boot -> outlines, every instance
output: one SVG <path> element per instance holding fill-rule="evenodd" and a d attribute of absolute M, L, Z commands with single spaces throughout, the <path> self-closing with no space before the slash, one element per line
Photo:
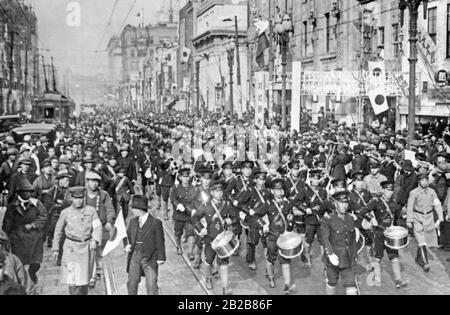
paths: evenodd
<path fill-rule="evenodd" d="M 350 287 L 346 288 L 346 295 L 358 295 L 358 289 L 355 287 Z"/>
<path fill-rule="evenodd" d="M 206 287 L 208 290 L 212 290 L 213 289 L 212 276 L 212 266 L 208 265 L 207 264 L 205 273 L 206 277 L 206 282 L 205 280 Z"/>
<path fill-rule="evenodd" d="M 275 288 L 274 273 L 274 265 L 271 263 L 267 261 L 266 264 L 267 264 L 266 268 L 267 272 L 267 277 L 269 281 L 269 287 L 271 288 Z"/>
<path fill-rule="evenodd" d="M 231 289 L 228 286 L 228 265 L 221 265 L 220 268 L 220 275 L 223 287 L 223 291 L 224 295 L 231 295 L 232 293 Z"/>
<path fill-rule="evenodd" d="M 408 283 L 402 280 L 401 269 L 400 262 L 398 258 L 396 258 L 391 261 L 391 264 L 394 276 L 395 283 L 395 287 L 398 289 L 405 287 L 409 284 Z"/>
<path fill-rule="evenodd" d="M 333 287 L 327 284 L 326 287 L 326 295 L 331 296 L 336 294 L 336 287 Z"/>
<path fill-rule="evenodd" d="M 306 265 L 309 269 L 310 268 L 312 267 L 311 256 L 311 248 L 309 244 L 305 244 L 305 248 L 304 252 L 305 252 Z"/>
<path fill-rule="evenodd" d="M 417 249 L 417 251 L 415 261 L 421 268 L 424 268 L 425 264 L 424 259 L 422 253 L 421 247 L 420 245 Z"/>
<path fill-rule="evenodd" d="M 377 259 L 375 259 L 375 260 L 372 264 L 373 267 L 374 277 L 375 286 L 380 287 L 381 285 L 381 270 L 380 261 Z"/>
<path fill-rule="evenodd" d="M 249 269 L 255 271 L 257 268 L 256 262 L 253 262 L 248 265 Z"/>
<path fill-rule="evenodd" d="M 167 201 L 166 203 L 163 199 L 162 203 L 161 203 L 164 216 L 164 220 L 167 221 L 169 220 L 168 212 L 168 208 Z"/>
<path fill-rule="evenodd" d="M 200 269 L 201 261 L 201 250 L 196 246 L 194 250 L 194 254 L 195 258 L 193 265 L 193 268 L 196 269 Z"/>
<path fill-rule="evenodd" d="M 421 249 L 423 259 L 424 263 L 423 270 L 424 268 L 424 272 L 429 272 L 430 270 L 429 262 L 428 257 L 428 251 L 426 246 L 422 246 Z"/>
<path fill-rule="evenodd" d="M 193 236 L 189 236 L 187 239 L 188 247 L 188 257 L 190 261 L 193 261 L 195 256 L 194 255 L 194 238 Z"/>
<path fill-rule="evenodd" d="M 156 195 L 155 199 L 156 201 L 155 209 L 158 210 L 160 210 L 161 206 L 161 196 Z"/>
<path fill-rule="evenodd" d="M 180 238 L 176 238 L 177 251 L 177 255 L 182 255 L 183 253 L 183 252 L 181 244 L 181 240 Z"/>

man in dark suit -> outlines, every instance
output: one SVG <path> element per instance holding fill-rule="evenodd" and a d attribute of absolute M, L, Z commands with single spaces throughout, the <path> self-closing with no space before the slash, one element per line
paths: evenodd
<path fill-rule="evenodd" d="M 166 259 L 165 248 L 164 234 L 162 222 L 148 213 L 148 199 L 140 194 L 132 197 L 131 208 L 133 213 L 136 217 L 131 220 L 127 231 L 129 243 L 125 248 L 125 251 L 128 252 L 128 261 L 127 265 L 128 279 L 127 287 L 129 295 L 137 295 L 138 291 L 138 286 L 143 275 L 146 279 L 147 295 L 158 295 L 158 288 L 157 284 L 158 276 L 158 267 L 164 263 Z"/>

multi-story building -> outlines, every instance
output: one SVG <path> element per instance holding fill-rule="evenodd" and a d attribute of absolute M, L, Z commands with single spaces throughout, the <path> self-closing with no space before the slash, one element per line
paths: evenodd
<path fill-rule="evenodd" d="M 118 87 L 120 82 L 122 79 L 122 47 L 120 38 L 114 35 L 109 41 L 107 50 L 108 52 L 108 82 L 109 86 Z"/>
<path fill-rule="evenodd" d="M 197 17 L 197 12 L 200 1 L 189 1 L 185 6 L 180 9 L 179 16 L 179 38 L 178 47 L 179 47 L 177 60 L 178 76 L 177 81 L 180 92 L 181 90 L 180 97 L 185 100 L 189 109 L 193 108 L 195 97 L 195 68 L 194 57 L 196 54 L 195 48 L 192 41 L 196 30 L 197 25 L 196 21 Z"/>
<path fill-rule="evenodd" d="M 26 5 L 22 1 L 0 0 L 3 14 L 0 15 L 0 86 L 0 114 L 21 112 L 26 110 L 31 111 L 31 104 L 34 99 L 39 93 L 39 67 L 37 17 L 31 7 Z"/>
<path fill-rule="evenodd" d="M 131 106 L 142 109 L 145 106 L 150 106 L 150 99 L 144 96 L 154 94 L 150 91 L 151 87 L 155 85 L 154 78 L 151 74 L 160 66 L 156 62 L 156 49 L 177 41 L 177 25 L 173 23 L 159 23 L 155 25 L 137 26 L 126 25 L 121 33 L 120 38 L 120 42 L 121 52 L 119 57 L 118 49 L 114 48 L 116 44 L 115 40 L 110 42 L 111 48 L 116 53 L 110 53 L 109 58 L 110 64 L 116 64 L 121 58 L 121 77 L 119 97 L 121 103 L 127 106 Z"/>
<path fill-rule="evenodd" d="M 195 50 L 194 60 L 199 66 L 199 90 L 200 94 L 198 106 L 213 112 L 220 111 L 229 112 L 231 95 L 230 87 L 230 81 L 234 84 L 233 95 L 234 113 L 241 115 L 245 112 L 248 99 L 247 76 L 247 50 L 246 46 L 248 21 L 247 16 L 247 1 L 229 0 L 205 0 L 200 3 L 196 16 L 197 26 L 193 43 Z M 231 37 L 235 38 L 235 18 L 237 18 L 238 32 L 240 67 L 239 69 L 235 53 L 232 70 L 233 76 L 230 80 L 228 57 L 225 44 L 229 41 Z M 240 73 L 240 85 L 236 84 Z"/>

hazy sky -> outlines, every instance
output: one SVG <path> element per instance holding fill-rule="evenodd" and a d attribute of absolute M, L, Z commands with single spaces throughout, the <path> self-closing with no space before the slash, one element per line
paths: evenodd
<path fill-rule="evenodd" d="M 144 9 L 145 24 L 155 23 L 157 11 L 162 8 L 161 3 L 168 8 L 171 0 L 119 0 L 110 27 L 106 28 L 110 16 L 116 0 L 25 0 L 25 4 L 31 4 L 36 12 L 38 20 L 38 29 L 40 41 L 40 48 L 50 49 L 50 52 L 44 50 L 40 52 L 46 56 L 54 55 L 55 63 L 60 71 L 70 67 L 74 73 L 86 74 L 107 73 L 107 56 L 105 52 L 100 53 L 96 50 L 105 50 L 109 39 L 111 35 L 118 33 L 128 12 L 135 1 L 137 1 L 127 20 L 126 24 L 138 25 L 143 20 L 137 17 L 138 12 Z M 72 2 L 76 2 L 80 5 L 81 13 L 81 23 L 79 27 L 68 26 L 66 21 L 69 13 L 66 6 Z M 175 6 L 183 0 L 173 0 Z"/>

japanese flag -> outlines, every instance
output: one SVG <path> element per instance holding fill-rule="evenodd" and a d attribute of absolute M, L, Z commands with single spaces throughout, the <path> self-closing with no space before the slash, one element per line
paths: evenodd
<path fill-rule="evenodd" d="M 372 107 L 376 116 L 380 114 L 389 110 L 389 108 L 386 97 L 384 87 L 380 87 L 375 89 L 374 89 L 369 92 L 369 96 Z"/>
<path fill-rule="evenodd" d="M 127 237 L 127 233 L 125 221 L 124 219 L 122 210 L 121 210 L 118 215 L 117 219 L 115 223 L 114 229 L 112 233 L 110 238 L 106 244 L 102 254 L 103 257 L 107 256 L 110 253 L 121 243 L 123 239 Z"/>

